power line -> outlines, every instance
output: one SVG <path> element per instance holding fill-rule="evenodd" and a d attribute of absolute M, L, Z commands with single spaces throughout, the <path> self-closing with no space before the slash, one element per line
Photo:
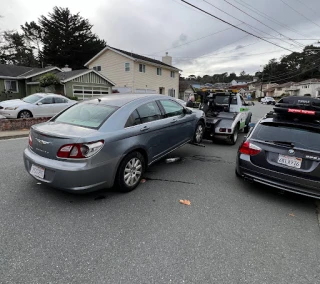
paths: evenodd
<path fill-rule="evenodd" d="M 295 0 L 300 3 L 304 6 L 310 10 L 315 14 L 318 16 L 318 14 L 311 8 L 301 1 L 299 0 Z"/>
<path fill-rule="evenodd" d="M 231 3 L 227 0 L 224 0 L 224 2 L 228 3 L 228 4 L 245 14 L 253 19 L 257 21 L 268 28 L 285 37 L 294 42 L 302 47 L 304 47 L 304 45 L 303 45 L 298 42 L 296 42 L 290 38 L 282 34 L 273 28 L 267 25 L 258 19 L 254 17 L 248 13 L 241 9 L 235 5 Z"/>
<path fill-rule="evenodd" d="M 293 51 L 285 47 L 283 47 L 277 44 L 262 38 L 261 37 L 251 33 L 228 22 L 227 21 L 220 18 L 198 7 L 184 0 L 179 0 L 186 4 L 206 14 L 223 22 L 229 25 L 234 27 L 239 30 L 241 30 L 241 31 L 257 38 L 264 41 L 281 48 L 288 51 L 293 52 Z"/>
<path fill-rule="evenodd" d="M 258 28 L 251 25 L 245 22 L 238 18 L 237 18 L 229 13 L 228 13 L 211 3 L 205 0 L 202 0 L 206 3 L 210 5 L 218 10 L 231 17 L 235 19 L 257 31 L 260 31 L 260 33 L 263 33 L 267 35 L 272 37 L 272 35 L 259 29 Z M 282 41 L 286 43 L 287 44 L 291 44 L 287 42 L 282 39 L 279 39 Z M 297 44 L 301 45 L 300 43 Z M 278 33 L 277 30 L 276 32 Z"/>
<path fill-rule="evenodd" d="M 281 26 L 302 36 L 304 37 L 306 36 L 302 34 L 295 29 L 292 28 L 287 25 L 282 23 L 279 21 L 254 7 L 243 0 L 239 0 L 243 3 L 240 3 L 236 0 L 234 0 L 234 1 L 250 10 L 259 15 L 272 22 L 277 24 L 277 25 Z"/>
<path fill-rule="evenodd" d="M 319 25 L 313 21 L 308 18 L 304 15 L 295 9 L 287 3 L 282 0 L 279 0 L 286 5 L 300 15 L 310 22 L 314 24 L 319 27 L 320 27 L 320 25 Z"/>

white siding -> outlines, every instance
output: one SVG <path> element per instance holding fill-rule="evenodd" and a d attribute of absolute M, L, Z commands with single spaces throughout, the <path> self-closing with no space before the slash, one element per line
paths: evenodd
<path fill-rule="evenodd" d="M 179 72 L 175 70 L 175 78 L 170 77 L 170 70 L 163 67 L 161 67 L 162 71 L 162 75 L 157 75 L 157 66 L 149 65 L 148 63 L 136 62 L 111 50 L 107 50 L 87 66 L 91 69 L 95 66 L 101 66 L 101 73 L 116 84 L 112 89 L 117 89 L 121 92 L 127 92 L 131 88 L 131 92 L 144 93 L 159 93 L 160 88 L 164 88 L 163 94 L 168 95 L 168 90 L 173 89 L 176 97 L 178 97 L 179 91 Z M 144 64 L 146 67 L 145 73 L 139 72 L 139 64 Z M 130 72 L 125 71 L 125 62 L 130 62 Z"/>
<path fill-rule="evenodd" d="M 118 54 L 110 50 L 107 50 L 87 66 L 91 69 L 95 66 L 101 66 L 101 71 L 99 72 L 108 78 L 116 84 L 113 88 L 116 89 L 117 87 L 122 88 L 132 88 L 133 84 L 133 65 L 134 61 L 128 58 Z M 128 72 L 125 71 L 125 63 L 130 63 L 130 71 Z"/>
<path fill-rule="evenodd" d="M 145 73 L 139 71 L 139 62 L 136 62 L 135 65 L 134 80 L 135 84 L 135 89 L 143 90 L 143 89 L 150 93 L 153 89 L 153 93 L 159 93 L 160 88 L 164 88 L 163 94 L 168 95 L 168 89 L 175 89 L 175 95 L 178 99 L 179 89 L 179 72 L 175 71 L 175 78 L 170 77 L 170 72 L 171 70 L 161 67 L 162 71 L 162 75 L 157 75 L 157 66 L 150 65 L 146 64 L 146 68 Z M 141 92 L 143 91 L 138 91 Z"/>

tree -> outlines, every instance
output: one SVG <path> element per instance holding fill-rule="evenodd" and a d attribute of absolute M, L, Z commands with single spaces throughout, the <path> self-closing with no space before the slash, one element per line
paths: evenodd
<path fill-rule="evenodd" d="M 48 16 L 41 16 L 38 22 L 38 24 L 34 22 L 26 23 L 21 27 L 24 32 L 25 36 L 30 42 L 31 46 L 35 47 L 37 51 L 38 60 L 43 61 L 44 66 L 49 64 L 61 67 L 67 64 L 71 67 L 75 69 L 83 68 L 83 65 L 106 46 L 105 41 L 99 39 L 97 35 L 93 34 L 91 30 L 93 26 L 89 22 L 87 19 L 82 18 L 79 14 L 72 14 L 68 8 L 54 7 L 53 12 L 48 14 Z"/>
<path fill-rule="evenodd" d="M 37 66 L 37 62 L 34 56 L 32 47 L 29 46 L 26 42 L 23 34 L 19 34 L 18 32 L 14 32 L 6 31 L 3 36 L 4 42 L 1 48 L 0 55 L 0 59 L 1 63 L 8 64 L 20 65 L 25 66 Z"/>

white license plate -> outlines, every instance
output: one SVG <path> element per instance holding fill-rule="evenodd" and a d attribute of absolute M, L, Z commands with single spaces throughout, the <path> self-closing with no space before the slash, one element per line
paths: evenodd
<path fill-rule="evenodd" d="M 281 164 L 285 165 L 289 167 L 297 168 L 301 168 L 302 158 L 299 158 L 288 156 L 283 155 L 279 154 L 278 161 L 279 164 Z"/>
<path fill-rule="evenodd" d="M 42 179 L 44 178 L 45 170 L 45 169 L 35 165 L 32 165 L 31 167 L 30 174 L 34 176 Z"/>

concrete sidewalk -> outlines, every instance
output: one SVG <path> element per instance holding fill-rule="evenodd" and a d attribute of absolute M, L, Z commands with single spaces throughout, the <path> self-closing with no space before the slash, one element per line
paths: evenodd
<path fill-rule="evenodd" d="M 4 131 L 0 131 L 0 140 L 11 139 L 13 138 L 28 137 L 29 133 L 29 129 L 23 129 L 25 130 L 20 130 Z"/>

